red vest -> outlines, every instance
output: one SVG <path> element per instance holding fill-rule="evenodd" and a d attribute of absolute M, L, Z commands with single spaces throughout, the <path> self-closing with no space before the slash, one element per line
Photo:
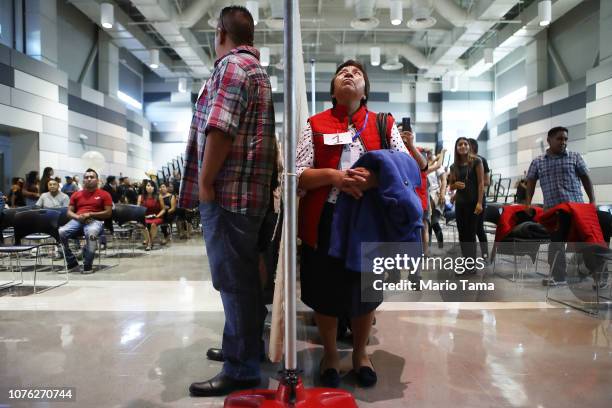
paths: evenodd
<path fill-rule="evenodd" d="M 314 169 L 326 168 L 339 169 L 343 145 L 325 145 L 323 134 L 347 132 L 349 125 L 349 119 L 346 108 L 342 106 L 337 106 L 311 117 L 309 121 L 312 131 L 312 138 L 314 149 Z M 333 186 L 329 185 L 308 191 L 300 200 L 298 218 L 298 237 L 306 244 L 314 248 L 317 246 L 319 221 L 323 208 Z M 367 126 L 360 135 L 367 151 L 381 149 L 380 138 L 376 124 L 376 113 L 369 111 Z M 352 117 L 353 126 L 358 130 L 362 128 L 364 124 L 367 110 L 362 106 Z M 389 115 L 387 125 L 387 140 L 390 140 L 391 129 L 394 123 L 393 117 Z"/>
<path fill-rule="evenodd" d="M 427 183 L 428 185 L 427 176 L 427 172 L 422 170 L 420 172 L 421 181 L 421 185 L 415 189 L 415 190 L 419 197 L 421 201 L 422 207 L 424 211 L 428 208 L 428 192 Z M 423 149 L 418 148 L 419 153 L 425 157 L 427 157 L 423 153 Z"/>

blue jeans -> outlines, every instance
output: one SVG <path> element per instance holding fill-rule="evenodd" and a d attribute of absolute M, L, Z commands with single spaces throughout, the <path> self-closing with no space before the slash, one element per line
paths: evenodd
<path fill-rule="evenodd" d="M 222 344 L 224 359 L 223 374 L 234 379 L 244 380 L 260 378 L 260 357 L 263 350 L 262 336 L 264 323 L 267 312 L 264 302 L 259 273 L 259 264 L 258 237 L 264 217 L 248 216 L 230 212 L 213 202 L 199 205 L 204 238 L 211 272 L 213 285 L 220 293 L 224 309 L 225 321 Z"/>
<path fill-rule="evenodd" d="M 69 239 L 79 237 L 84 234 L 86 243 L 83 249 L 83 260 L 84 266 L 92 266 L 95 255 L 96 242 L 103 231 L 103 221 L 94 220 L 88 223 L 82 223 L 74 219 L 73 219 L 59 229 L 59 235 L 66 256 L 66 260 L 69 265 L 77 262 L 76 258 L 69 247 Z"/>

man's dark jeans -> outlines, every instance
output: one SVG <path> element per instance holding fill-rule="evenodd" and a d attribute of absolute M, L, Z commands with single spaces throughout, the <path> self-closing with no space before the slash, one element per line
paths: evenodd
<path fill-rule="evenodd" d="M 548 255 L 548 262 L 551 267 L 553 279 L 558 282 L 566 280 L 566 255 L 565 246 L 571 223 L 571 217 L 569 214 L 562 212 L 558 212 L 558 229 L 551 233 L 551 243 L 549 244 Z"/>
<path fill-rule="evenodd" d="M 263 328 L 267 310 L 264 303 L 259 273 L 258 237 L 262 223 L 263 217 L 241 215 L 224 209 L 214 202 L 201 203 L 199 207 L 204 239 L 211 272 L 213 285 L 220 293 L 224 308 L 225 318 L 222 346 L 224 359 L 223 374 L 229 377 L 242 380 L 259 378 Z"/>

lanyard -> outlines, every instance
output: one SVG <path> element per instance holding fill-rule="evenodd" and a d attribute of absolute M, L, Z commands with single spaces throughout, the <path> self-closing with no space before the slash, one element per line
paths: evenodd
<path fill-rule="evenodd" d="M 361 134 L 365 129 L 367 125 L 369 113 L 369 111 L 366 111 L 366 114 L 364 124 L 362 128 L 352 137 L 352 142 L 354 142 L 359 138 Z"/>

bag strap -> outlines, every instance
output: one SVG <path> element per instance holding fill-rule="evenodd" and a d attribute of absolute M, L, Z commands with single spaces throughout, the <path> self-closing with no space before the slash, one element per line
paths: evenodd
<path fill-rule="evenodd" d="M 381 149 L 389 149 L 389 145 L 387 135 L 387 125 L 389 113 L 377 113 L 376 118 L 376 124 L 380 139 Z"/>

